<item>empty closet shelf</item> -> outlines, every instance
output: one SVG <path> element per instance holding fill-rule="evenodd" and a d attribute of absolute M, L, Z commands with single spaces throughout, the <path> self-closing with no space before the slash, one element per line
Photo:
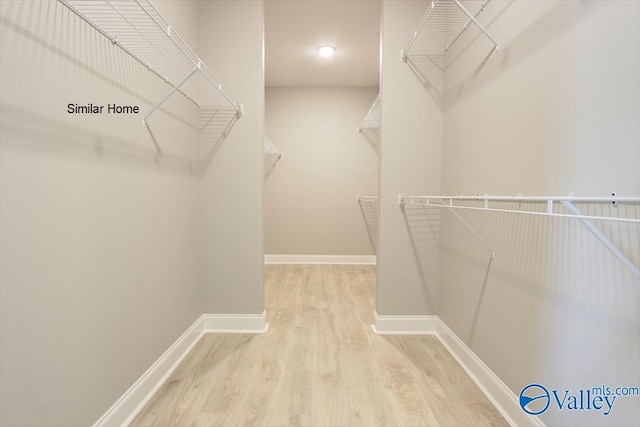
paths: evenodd
<path fill-rule="evenodd" d="M 283 154 L 274 146 L 269 137 L 265 136 L 263 140 L 264 149 L 265 173 L 265 179 L 268 177 L 281 159 Z"/>
<path fill-rule="evenodd" d="M 434 0 L 429 3 L 426 11 L 419 21 L 410 40 L 401 52 L 401 58 L 406 63 L 420 76 L 426 80 L 438 90 L 442 90 L 443 82 L 443 74 L 445 70 L 459 52 L 454 53 L 450 52 L 451 48 L 462 38 L 469 28 L 476 27 L 492 45 L 492 50 L 497 51 L 499 47 L 498 43 L 480 21 L 480 15 L 492 0 Z"/>
<path fill-rule="evenodd" d="M 454 211 L 464 210 L 492 212 L 577 219 L 581 221 L 585 228 L 592 234 L 636 276 L 640 279 L 640 269 L 615 245 L 611 242 L 599 228 L 594 225 L 593 221 L 609 221 L 639 225 L 638 212 L 640 205 L 640 197 L 619 197 L 614 194 L 608 197 L 544 196 L 479 196 L 405 196 L 401 194 L 397 200 L 400 207 L 415 205 L 427 208 L 449 209 L 469 230 L 493 250 L 492 246 L 472 227 Z M 599 206 L 598 214 L 585 214 L 582 210 L 591 206 Z M 632 211 L 616 209 L 626 205 L 633 205 Z M 610 209 L 603 209 L 608 205 Z"/>
<path fill-rule="evenodd" d="M 359 133 L 363 136 L 377 154 L 379 147 L 379 135 L 380 119 L 379 94 L 375 99 L 364 119 L 361 123 L 358 128 Z"/>
<path fill-rule="evenodd" d="M 242 107 L 231 95 L 213 73 L 193 51 L 149 0 L 124 1 L 120 0 L 58 0 L 95 29 L 109 39 L 113 45 L 117 46 L 143 65 L 152 73 L 163 80 L 170 87 L 165 97 L 158 100 L 156 104 L 144 112 L 144 122 L 177 91 L 205 111 L 204 116 L 209 118 L 211 110 L 226 110 L 234 112 L 238 117 L 242 114 Z"/>

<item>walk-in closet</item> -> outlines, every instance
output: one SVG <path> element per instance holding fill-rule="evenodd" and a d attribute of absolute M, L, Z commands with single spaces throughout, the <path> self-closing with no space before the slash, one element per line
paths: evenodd
<path fill-rule="evenodd" d="M 1 0 L 0 5 L 0 426 L 638 426 L 640 417 L 640 1 L 627 0 Z"/>

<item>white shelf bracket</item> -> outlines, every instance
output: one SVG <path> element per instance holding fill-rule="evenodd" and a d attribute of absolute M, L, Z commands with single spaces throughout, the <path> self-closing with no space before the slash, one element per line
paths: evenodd
<path fill-rule="evenodd" d="M 439 203 L 430 204 L 427 200 L 427 203 L 414 203 L 408 195 L 409 201 L 405 203 L 417 205 L 428 206 L 429 205 L 440 208 L 445 207 L 478 239 L 481 241 L 484 246 L 488 248 L 491 252 L 490 259 L 495 259 L 495 250 L 491 244 L 485 239 L 469 224 L 455 211 L 456 205 L 453 204 L 453 199 L 447 199 L 443 198 L 439 200 Z M 405 202 L 403 194 L 399 194 L 398 199 L 398 206 L 402 209 L 404 209 Z"/>
<path fill-rule="evenodd" d="M 578 218 L 589 231 L 614 255 L 638 278 L 640 278 L 640 270 L 614 245 L 590 220 L 583 218 Z M 583 216 L 581 210 L 574 205 L 571 201 L 561 201 L 562 204 L 570 211 L 577 216 Z"/>
<path fill-rule="evenodd" d="M 143 119 L 143 125 L 146 125 L 148 118 L 159 108 L 176 92 L 180 89 L 180 87 L 184 84 L 198 71 L 199 71 L 199 67 L 196 67 L 178 84 L 170 90 L 164 98 L 152 108 L 147 112 Z"/>
<path fill-rule="evenodd" d="M 493 259 L 495 258 L 495 250 L 491 244 L 485 239 L 469 224 L 455 211 L 453 206 L 452 199 L 449 199 L 449 205 L 442 200 L 443 205 L 447 207 L 450 212 L 466 227 L 473 235 L 483 243 L 483 245 L 487 247 L 491 252 L 490 258 Z"/>
<path fill-rule="evenodd" d="M 152 114 L 166 102 L 175 93 L 179 90 L 181 86 L 187 82 L 200 68 L 196 67 L 179 83 L 170 90 L 168 94 L 166 94 L 164 98 L 150 110 L 147 113 L 142 120 L 142 125 L 146 127 L 147 121 Z"/>
<path fill-rule="evenodd" d="M 453 0 L 464 14 L 494 43 L 494 49 L 496 52 L 499 51 L 499 44 L 490 34 L 478 20 L 461 4 L 459 0 Z M 455 41 L 459 37 L 456 37 L 451 43 L 450 45 L 446 47 L 445 51 L 449 49 L 449 48 Z M 484 10 L 485 5 L 482 5 L 480 12 Z M 468 24 L 464 27 L 463 32 L 468 28 Z"/>

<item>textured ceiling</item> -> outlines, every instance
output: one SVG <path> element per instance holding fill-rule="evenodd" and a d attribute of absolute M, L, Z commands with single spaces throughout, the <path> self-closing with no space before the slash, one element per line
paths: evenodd
<path fill-rule="evenodd" d="M 332 86 L 377 87 L 379 82 L 380 20 L 380 2 L 376 0 L 266 0 L 265 5 L 265 52 L 266 56 L 265 77 L 267 86 Z M 333 45 L 336 49 L 335 55 L 328 59 L 319 58 L 316 48 L 322 45 Z"/>

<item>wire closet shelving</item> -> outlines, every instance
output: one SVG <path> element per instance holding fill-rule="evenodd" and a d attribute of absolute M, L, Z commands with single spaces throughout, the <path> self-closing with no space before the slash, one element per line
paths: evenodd
<path fill-rule="evenodd" d="M 478 18 L 492 0 L 432 0 L 426 11 L 419 21 L 411 38 L 401 53 L 401 58 L 437 87 L 441 87 L 443 82 L 443 73 L 451 61 L 447 54 L 454 45 L 470 27 L 475 26 L 493 43 L 493 51 L 499 51 L 499 43 L 489 32 Z"/>
<path fill-rule="evenodd" d="M 268 177 L 281 159 L 283 154 L 274 146 L 269 137 L 265 136 L 263 139 L 264 149 L 264 156 L 265 166 L 264 170 L 265 172 L 265 179 Z"/>
<path fill-rule="evenodd" d="M 421 207 L 447 209 L 488 248 L 492 251 L 492 258 L 496 255 L 492 245 L 485 239 L 455 211 L 460 210 L 468 210 L 483 211 L 577 219 L 615 256 L 638 278 L 640 278 L 640 269 L 630 260 L 594 225 L 592 221 L 610 221 L 634 224 L 640 224 L 640 219 L 599 215 L 585 215 L 576 204 L 592 205 L 609 205 L 613 206 L 626 205 L 640 205 L 640 197 L 620 197 L 613 195 L 609 197 L 576 197 L 572 195 L 566 196 L 491 196 L 487 195 L 481 196 L 405 196 L 400 194 L 398 198 L 398 204 L 401 208 L 408 205 L 423 206 Z M 511 203 L 519 204 L 517 209 L 509 209 L 495 206 L 496 202 Z M 535 205 L 543 205 L 545 210 L 536 210 L 531 207 Z"/>
<path fill-rule="evenodd" d="M 358 127 L 358 131 L 367 141 L 375 152 L 378 153 L 379 145 L 380 110 L 379 101 L 379 94 L 375 99 L 364 119 Z"/>
<path fill-rule="evenodd" d="M 149 0 L 57 0 L 62 4 L 138 62 L 148 69 L 150 73 L 163 80 L 169 88 L 165 96 L 143 113 L 143 125 L 148 126 L 148 120 L 163 104 L 177 92 L 199 108 L 202 142 L 212 142 L 221 137 L 209 128 L 213 125 L 227 131 L 230 127 L 243 113 L 243 106 L 237 102 L 208 67 L 193 51 Z M 230 124 L 220 126 L 221 120 Z"/>
<path fill-rule="evenodd" d="M 357 199 L 365 224 L 368 236 L 372 248 L 377 254 L 377 233 L 379 196 L 358 196 Z"/>

